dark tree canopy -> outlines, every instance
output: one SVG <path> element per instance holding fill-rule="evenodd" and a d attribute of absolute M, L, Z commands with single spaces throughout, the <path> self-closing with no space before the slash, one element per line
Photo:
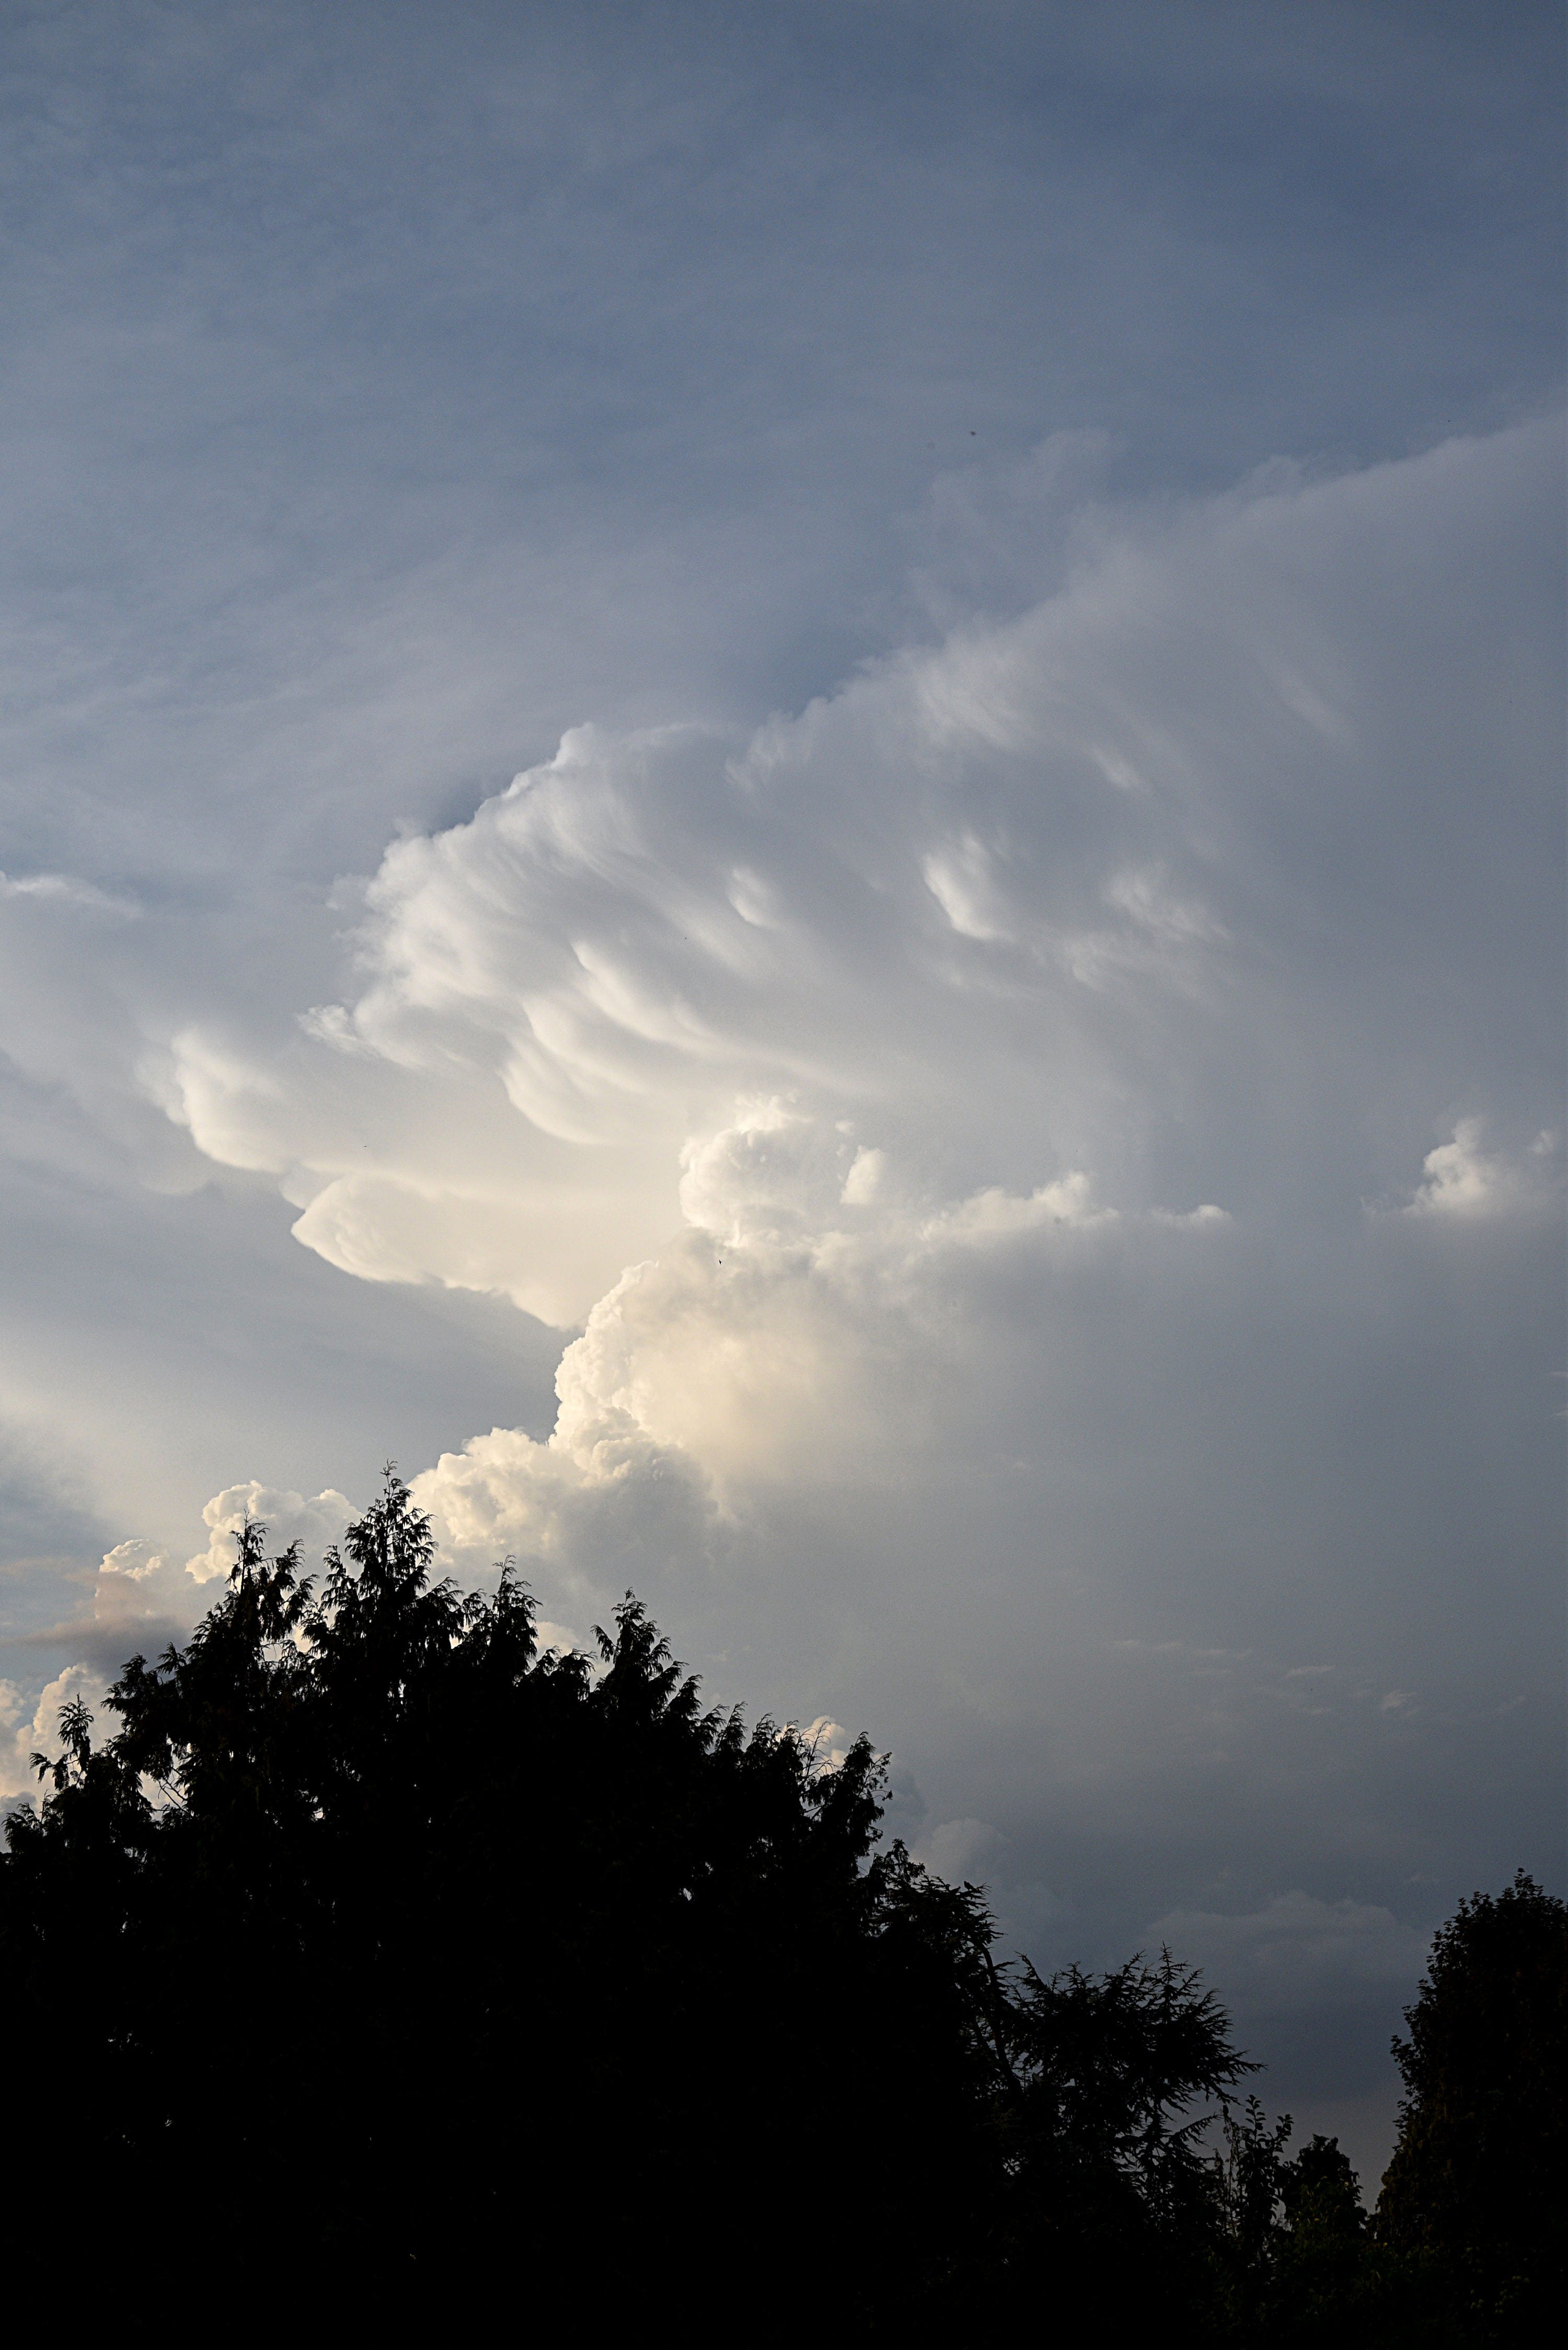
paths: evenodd
<path fill-rule="evenodd" d="M 488 1597 L 433 1579 L 430 1528 L 393 1471 L 316 1587 L 247 1526 L 227 1591 L 182 1648 L 129 1662 L 110 1695 L 115 1733 L 96 1747 L 85 1708 L 67 1708 L 40 1811 L 15 1814 L 0 1873 L 0 1996 L 14 2021 L 10 2108 L 39 2118 L 46 2140 L 9 2136 L 8 2228 L 131 2332 L 164 2292 L 275 2297 L 279 2310 L 504 2308 L 593 2341 L 663 2323 L 779 2341 L 831 2324 L 862 2339 L 989 2344 L 1068 2327 L 1106 2339 L 1389 2341 L 1400 2337 L 1347 2163 L 1328 2140 L 1287 2159 L 1288 2127 L 1233 2104 L 1248 2066 L 1214 1994 L 1167 1954 L 1096 1977 L 1003 1962 L 981 1890 L 944 1884 L 877 1835 L 882 1764 L 864 1738 L 829 1769 L 794 1729 L 708 1707 L 629 1595 L 592 1659 L 539 1648 L 530 1596 L 509 1570 Z M 1202 2132 L 1225 2116 L 1223 2154 Z"/>
<path fill-rule="evenodd" d="M 1417 2002 L 1405 2012 L 1409 2036 L 1393 2043 L 1405 2087 L 1398 2143 L 1378 2201 L 1378 2229 L 1386 2243 L 1438 2265 L 1480 2321 L 1528 2329 L 1559 2322 L 1563 2308 L 1565 2234 L 1568 2230 L 1568 1907 L 1521 1871 L 1501 1896 L 1467 1899 L 1437 1936 Z"/>

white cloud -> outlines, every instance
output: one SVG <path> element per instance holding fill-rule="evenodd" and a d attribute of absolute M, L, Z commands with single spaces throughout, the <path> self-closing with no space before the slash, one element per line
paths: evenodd
<path fill-rule="evenodd" d="M 840 1195 L 841 1205 L 866 1206 L 876 1201 L 887 1169 L 887 1154 L 878 1149 L 863 1147 L 857 1150 L 846 1177 Z"/>
<path fill-rule="evenodd" d="M 1242 38 L 1092 9 L 1028 104 L 1068 129 L 1108 73 L 1132 88 L 1359 125 L 1391 197 L 1324 271 L 1321 210 L 1286 179 L 1264 195 L 1231 142 L 1076 138 L 977 137 L 948 70 L 996 79 L 965 11 L 913 142 L 908 97 L 858 78 L 849 174 L 818 168 L 846 132 L 839 77 L 754 75 L 755 44 L 588 41 L 461 43 L 440 9 L 364 75 L 350 46 L 303 145 L 289 91 L 320 59 L 268 10 L 265 84 L 234 183 L 224 105 L 183 111 L 237 197 L 213 213 L 205 168 L 145 169 L 171 120 L 102 104 L 140 35 L 53 44 L 75 127 L 42 162 L 38 332 L 15 402 L 9 544 L 35 597 L 5 695 L 9 886 L 0 885 L 0 1170 L 11 1223 L 0 1407 L 68 1508 L 5 1519 L 47 1587 L 126 1535 L 157 1537 L 96 1595 L 138 1646 L 221 1589 L 185 1572 L 202 1500 L 240 1470 L 365 1496 L 385 1448 L 439 1471 L 464 1562 L 525 1546 L 558 1622 L 584 1627 L 634 1578 L 715 1692 L 864 1724 L 917 1765 L 935 1818 L 996 1821 L 1022 1874 L 1175 1904 L 1241 1851 L 1256 1883 L 1357 1886 L 1428 1837 L 1467 1855 L 1544 1799 L 1557 1584 L 1559 1261 L 1528 1139 L 1561 1124 L 1561 462 L 1552 424 L 1330 480 L 1314 451 L 1413 449 L 1559 380 L 1542 240 L 1501 232 L 1556 161 L 1520 105 L 1534 40 L 1389 31 Z M 1175 1633 L 1199 1649 L 1339 1663 L 1294 1709 L 1228 1683 L 1152 1659 Z M 1407 224 L 1462 153 L 1508 151 L 1411 278 Z M 494 1291 L 575 1333 L 552 1441 L 542 1334 L 440 1284 Z M 409 365 L 385 366 L 387 204 L 400 212 Z M 1470 1766 L 1464 1696 L 1532 1695 Z M 251 18 L 188 80 L 138 69 L 143 89 L 231 83 Z M 1284 445 L 1305 452 L 1220 498 L 1179 495 Z M 1018 459 L 1016 420 L 1112 421 Z M 938 472 L 900 585 L 889 521 Z M 876 638 L 920 640 L 803 709 Z M 567 322 L 546 367 L 518 359 L 538 316 Z M 647 414 L 607 433 L 630 353 Z M 1490 1124 L 1459 1161 L 1421 1162 L 1481 1108 Z M 109 207 L 75 205 L 84 139 Z M 24 1583 L 11 1628 L 62 1610 Z M 539 203 L 495 205 L 522 156 Z"/>
<path fill-rule="evenodd" d="M 133 1652 L 151 1653 L 182 1639 L 214 1593 L 204 1587 L 227 1575 L 235 1557 L 234 1534 L 247 1518 L 267 1524 L 269 1555 L 300 1540 L 306 1572 L 314 1571 L 324 1550 L 338 1539 L 354 1511 L 345 1497 L 330 1489 L 309 1498 L 250 1480 L 212 1497 L 202 1513 L 209 1538 L 206 1548 L 182 1565 L 172 1548 L 140 1536 L 127 1537 L 104 1554 L 93 1577 L 88 1610 L 43 1636 L 58 1642 L 71 1641 L 88 1652 L 51 1679 L 36 1698 L 13 1681 L 0 1681 L 0 1800 L 36 1794 L 36 1781 L 28 1761 L 34 1750 L 53 1752 L 59 1708 L 75 1696 L 83 1696 L 99 1718 L 94 1742 L 112 1735 L 118 1721 L 103 1709 L 107 1690 L 120 1666 Z M 540 1625 L 543 1642 L 571 1646 L 574 1637 L 554 1623 Z"/>
<path fill-rule="evenodd" d="M 843 1767 L 855 1735 L 841 1724 L 826 1716 L 819 1716 L 802 1728 L 800 1734 L 818 1770 L 836 1771 Z"/>
<path fill-rule="evenodd" d="M 998 1269 L 1048 1299 L 1053 1280 L 1093 1270 L 1083 1251 L 1115 1231 L 1136 1253 L 1187 1245 L 1172 1220 L 1119 1219 L 1095 1205 L 1085 1179 L 1075 1174 L 1024 1197 L 990 1190 L 928 1217 L 898 1199 L 843 1202 L 842 1167 L 851 1147 L 837 1133 L 770 1102 L 743 1107 L 738 1123 L 688 1153 L 681 1196 L 695 1226 L 625 1274 L 591 1310 L 583 1335 L 566 1348 L 557 1376 L 558 1419 L 547 1440 L 498 1429 L 443 1458 L 414 1485 L 450 1552 L 472 1574 L 508 1551 L 548 1568 L 576 1597 L 611 1591 L 633 1571 L 681 1555 L 730 1557 L 753 1539 L 763 1495 L 872 1492 L 951 1479 L 961 1436 L 949 1399 L 961 1380 L 971 1387 L 965 1426 L 1007 1419 L 1015 1365 L 997 1351 L 987 1285 Z M 1098 1278 L 1122 1277 L 1103 1261 Z"/>
<path fill-rule="evenodd" d="M 18 1802 L 39 1802 L 42 1792 L 31 1755 L 39 1752 L 53 1760 L 58 1755 L 58 1716 L 65 1705 L 78 1699 L 84 1700 L 96 1716 L 101 1716 L 107 1684 L 99 1674 L 85 1664 L 73 1664 L 54 1677 L 31 1702 L 11 1682 L 0 1682 L 0 1807 L 14 1808 Z M 114 1727 L 99 1720 L 95 1725 L 95 1743 Z"/>
<path fill-rule="evenodd" d="M 1484 1120 L 1471 1116 L 1458 1122 L 1451 1140 L 1430 1150 L 1424 1159 L 1424 1180 L 1407 1206 L 1407 1214 L 1467 1221 L 1482 1221 L 1551 1204 L 1561 1196 L 1561 1153 L 1557 1137 L 1549 1131 L 1540 1133 L 1526 1152 L 1511 1155 L 1483 1149 Z"/>
<path fill-rule="evenodd" d="M 1452 1041 L 1417 1009 L 1453 983 L 1454 940 L 1439 920 L 1411 927 L 1365 846 L 1422 814 L 1423 834 L 1405 837 L 1406 895 L 1435 908 L 1462 877 L 1423 845 L 1439 806 L 1463 812 L 1489 682 L 1484 629 L 1463 602 L 1459 548 L 1507 517 L 1519 531 L 1553 436 L 1533 429 L 1337 482 L 1263 487 L 1190 510 L 1159 532 L 1104 537 L 1066 587 L 1032 611 L 886 663 L 748 741 L 691 726 L 621 734 L 584 725 L 460 827 L 397 841 L 367 890 L 353 993 L 312 1013 L 291 1045 L 193 1019 L 169 1036 L 165 1098 L 210 1159 L 278 1177 L 306 1243 L 358 1276 L 497 1288 L 556 1323 L 572 1324 L 686 1221 L 720 1234 L 742 1185 L 743 1214 L 822 1227 L 832 1200 L 895 1214 L 925 1216 L 1054 1214 L 1067 1184 L 1091 1186 L 1098 1213 L 1171 1213 L 1289 1193 L 1333 1128 L 1355 1139 L 1364 1198 L 1393 1187 L 1398 1151 L 1454 1080 Z M 1419 1212 L 1480 1213 L 1518 1191 L 1466 1125 L 1428 1159 Z M 1303 827 L 1349 868 L 1338 895 L 1303 903 Z M 1356 1110 L 1398 1062 L 1404 1132 Z M 1389 562 L 1410 585 L 1397 634 L 1377 599 Z M 1448 706 L 1467 712 L 1444 764 L 1429 739 Z M 1495 991 L 1480 935 L 1467 985 Z M 1377 978 L 1388 953 L 1400 957 L 1407 991 Z"/>
<path fill-rule="evenodd" d="M 201 1605 L 190 1579 L 171 1553 L 143 1537 L 130 1537 L 105 1552 L 94 1576 L 87 1613 L 57 1628 L 59 1638 L 79 1639 L 95 1663 L 111 1670 L 134 1651 L 150 1652 L 185 1632 Z"/>
<path fill-rule="evenodd" d="M 236 1556 L 235 1536 L 246 1523 L 265 1524 L 267 1555 L 277 1555 L 297 1541 L 302 1547 L 306 1572 L 312 1572 L 325 1550 L 338 1541 L 355 1511 L 345 1496 L 331 1488 L 309 1499 L 293 1491 L 267 1486 L 253 1479 L 227 1488 L 206 1503 L 202 1513 L 210 1536 L 205 1549 L 188 1559 L 184 1572 L 202 1585 L 229 1575 Z"/>
<path fill-rule="evenodd" d="M 938 1213 L 925 1227 L 926 1236 L 934 1243 L 980 1244 L 1051 1227 L 1088 1227 L 1114 1220 L 1117 1211 L 1095 1203 L 1091 1180 L 1082 1170 L 1074 1170 L 1023 1197 L 991 1187 Z M 1163 1221 L 1169 1221 L 1168 1211 L 1158 1211 Z"/>
<path fill-rule="evenodd" d="M 312 1571 L 322 1552 L 340 1536 L 353 1512 L 345 1496 L 330 1490 L 310 1498 L 252 1480 L 229 1487 L 207 1502 L 202 1515 L 209 1536 L 205 1548 L 182 1562 L 174 1549 L 144 1537 L 128 1537 L 104 1554 L 94 1578 L 90 1602 L 90 1629 L 94 1654 L 118 1661 L 136 1646 L 160 1645 L 182 1634 L 215 1595 L 202 1588 L 228 1575 L 236 1556 L 235 1534 L 246 1519 L 265 1523 L 269 1555 L 298 1539 L 306 1555 L 306 1571 Z M 61 1636 L 89 1628 L 88 1621 L 61 1628 Z"/>
<path fill-rule="evenodd" d="M 464 1574 L 515 1553 L 556 1621 L 584 1623 L 633 1582 L 719 1656 L 799 1659 L 818 1709 L 911 1704 L 891 1659 L 933 1643 L 924 1697 L 977 1719 L 1039 1705 L 1023 1664 L 1041 1640 L 1060 1703 L 1097 1686 L 1093 1641 L 1160 1631 L 1168 1590 L 1291 1588 L 1305 1645 L 1334 1617 L 1334 1576 L 1463 1554 L 1413 1449 L 1394 1471 L 1400 1527 L 1353 1504 L 1355 1427 L 1340 1403 L 1387 1315 L 1442 1316 L 1399 1253 L 1421 1222 L 1440 1244 L 1459 1201 L 1516 1196 L 1470 1125 L 1429 1159 L 1418 1216 L 1365 1218 L 1362 1200 L 1408 1196 L 1408 1173 L 1518 985 L 1451 838 L 1469 821 L 1478 738 L 1492 745 L 1487 854 L 1525 878 L 1539 866 L 1548 734 L 1499 723 L 1497 641 L 1535 645 L 1540 612 L 1507 594 L 1529 571 L 1556 438 L 1535 428 L 1335 482 L 1271 482 L 1143 530 L 1104 531 L 1064 588 L 1034 609 L 890 661 L 749 738 L 704 728 L 580 729 L 462 824 L 395 842 L 367 889 L 343 996 L 290 1029 L 230 1011 L 171 1024 L 163 1066 L 169 1104 L 211 1159 L 276 1180 L 309 1246 L 357 1276 L 493 1287 L 578 1335 L 561 1357 L 553 1430 L 499 1425 L 443 1453 L 416 1488 Z M 1524 1053 L 1487 1071 L 1501 1131 L 1539 1131 L 1555 1109 L 1556 1066 Z M 1251 1752 L 1257 1722 L 1213 1700 L 1194 1736 L 1205 1752 Z M 1506 551 L 1496 605 L 1478 613 L 1469 582 L 1479 550 Z M 1383 1690 L 1430 1667 L 1392 1650 L 1373 1668 Z M 1113 1736 L 1085 1695 L 1085 1752 Z M 1345 1458 L 1327 1495 L 1304 1464 Z M 814 1677 L 843 1653 L 846 1686 Z M 1474 1006 L 1473 1035 L 1440 1007 Z"/>
<path fill-rule="evenodd" d="M 1538 1347 L 1489 1368 L 1495 1300 L 1443 1277 L 1469 1200 L 1522 1196 L 1500 1170 L 1547 1163 L 1466 1127 L 1428 1158 L 1419 1211 L 1366 1216 L 1365 1200 L 1406 1201 L 1448 1104 L 1485 1098 L 1505 1138 L 1555 1126 L 1559 1066 L 1511 1014 L 1546 921 L 1519 912 L 1553 854 L 1555 733 L 1510 680 L 1559 661 L 1532 578 L 1556 440 L 1536 429 L 1314 486 L 1273 483 L 1091 544 L 1069 584 L 1036 608 L 867 670 L 834 696 L 756 731 L 579 729 L 463 824 L 397 840 L 367 888 L 336 989 L 271 965 L 137 993 L 130 961 L 70 999 L 55 1042 L 140 1101 L 153 1086 L 189 1151 L 289 1201 L 302 1241 L 356 1276 L 495 1289 L 566 1330 L 553 1429 L 499 1388 L 415 1483 L 452 1565 L 472 1577 L 514 1554 L 554 1626 L 587 1626 L 634 1585 L 719 1696 L 867 1725 L 914 1767 L 956 1856 L 962 1822 L 994 1822 L 1017 1884 L 1056 1879 L 1042 1822 L 1099 1839 L 1172 1805 L 1221 1847 L 1233 1837 L 1312 1844 L 1317 1787 L 1352 1754 L 1390 1804 L 1407 1800 L 1377 1757 L 1416 1747 L 1463 1790 L 1455 1674 L 1524 1686 L 1518 1624 L 1539 1572 Z M 349 1504 L 244 1482 L 214 1499 L 191 1573 L 169 1545 L 104 1569 L 94 1601 L 114 1638 L 200 1603 L 244 1508 L 318 1553 Z M 1537 1295 L 1541 1219 L 1498 1215 L 1500 1279 Z M 1226 1661 L 1243 1649 L 1342 1662 L 1337 1679 L 1278 1680 Z M 37 932 L 60 911 L 33 899 L 0 914 Z M 1524 1467 L 1500 1471 L 1493 1408 Z M 1482 825 L 1473 784 L 1483 743 L 1492 773 Z M 1484 558 L 1499 588 L 1478 608 L 1472 577 Z M 1474 889 L 1480 842 L 1500 884 Z M 1191 1669 L 1159 1668 L 1176 1633 Z"/>

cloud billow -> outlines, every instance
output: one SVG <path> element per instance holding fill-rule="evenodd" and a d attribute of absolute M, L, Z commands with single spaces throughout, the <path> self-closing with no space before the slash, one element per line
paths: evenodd
<path fill-rule="evenodd" d="M 631 1570 L 690 1551 L 715 1561 L 714 1609 L 751 1545 L 787 1554 L 805 1508 L 840 1588 L 898 1591 L 900 1571 L 862 1523 L 871 1494 L 965 1493 L 961 1545 L 1001 1594 L 1064 1576 L 1062 1619 L 1096 1625 L 1102 1589 L 1128 1617 L 1191 1569 L 1223 1592 L 1271 1587 L 1282 1549 L 1306 1570 L 1307 1616 L 1334 1616 L 1337 1584 L 1321 1552 L 1324 1462 L 1358 1449 L 1324 1432 L 1393 1318 L 1436 1329 L 1455 1308 L 1444 1250 L 1488 1248 L 1498 1269 L 1534 1263 L 1559 1191 L 1558 1082 L 1544 1035 L 1512 1016 L 1546 962 L 1554 654 L 1544 625 L 1556 428 L 1542 424 L 1318 484 L 1277 477 L 1143 527 L 1086 521 L 1073 577 L 1036 609 L 876 666 L 829 698 L 742 739 L 693 727 L 619 736 L 585 726 L 459 827 L 396 843 L 368 889 L 353 992 L 268 1057 L 192 1023 L 171 1038 L 167 1100 L 209 1158 L 276 1173 L 306 1243 L 356 1275 L 493 1288 L 581 1335 L 566 1352 L 553 1437 L 481 1437 L 424 1485 L 466 1565 L 514 1547 L 562 1577 L 556 1602 L 581 1614 Z M 1386 1471 L 1414 1497 L 1395 1585 L 1434 1534 L 1414 1490 L 1445 1433 L 1438 1398 L 1429 1430 L 1406 1421 Z M 1284 1442 L 1292 1455 L 1282 1523 L 1255 1462 Z M 1127 1547 L 1164 1492 L 1168 1526 Z M 1213 1491 L 1216 1444 L 1238 1469 Z M 1400 1372 L 1378 1409 L 1399 1419 Z"/>
<path fill-rule="evenodd" d="M 1023 1193 L 1083 1173 L 1108 1209 L 1184 1212 L 1207 1204 L 1261 1216 L 1415 1196 L 1428 1154 L 1491 1118 L 1505 1159 L 1552 1128 L 1557 1097 L 1546 1053 L 1511 1043 L 1509 1008 L 1550 941 L 1540 860 L 1549 840 L 1552 658 L 1543 631 L 1542 494 L 1556 435 L 1542 426 L 1317 486 L 1273 485 L 1194 508 L 1164 529 L 1086 539 L 1072 584 L 1028 615 L 893 660 L 746 741 L 689 727 L 618 737 L 584 727 L 460 827 L 396 843 L 370 886 L 354 997 L 315 1013 L 296 1056 L 259 1066 L 194 1024 L 173 1040 L 171 1100 L 212 1158 L 276 1170 L 303 1207 L 299 1237 L 358 1274 L 495 1287 L 567 1324 L 678 1226 L 680 1164 L 773 1100 L 820 1137 L 818 1178 L 837 1207 L 857 1152 L 876 1153 L 886 1214 L 940 1210 L 986 1188 Z"/>

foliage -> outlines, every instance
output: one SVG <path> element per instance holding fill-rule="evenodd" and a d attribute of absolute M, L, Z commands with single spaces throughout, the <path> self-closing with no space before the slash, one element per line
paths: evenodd
<path fill-rule="evenodd" d="M 1501 1895 L 1470 1898 L 1436 1935 L 1428 1973 L 1393 2049 L 1405 2083 L 1398 2141 L 1371 2225 L 1363 2210 L 1355 2175 L 1334 2141 L 1317 2137 L 1288 2160 L 1289 2118 L 1271 2126 L 1256 2100 L 1226 2116 L 1215 2183 L 1225 2223 L 1218 2269 L 1225 2329 L 1238 2341 L 1423 2345 L 1421 2350 L 1527 2350 L 1552 2334 L 1563 2303 L 1568 2061 L 1568 1908 L 1521 1872 Z"/>
<path fill-rule="evenodd" d="M 1378 2237 L 1428 2272 L 1445 2298 L 1462 2306 L 1473 2339 L 1529 2342 L 1542 2337 L 1563 2301 L 1565 2220 L 1568 2205 L 1568 1908 L 1521 1871 L 1501 1895 L 1467 1899 L 1438 1934 L 1417 2000 L 1405 2012 L 1409 2038 L 1393 2042 L 1405 2088 L 1398 2141 L 1377 2205 Z"/>
<path fill-rule="evenodd" d="M 13 2130 L 5 2208 L 36 2257 L 64 2260 L 133 2326 L 134 2279 L 177 2274 L 183 2291 L 232 2296 L 283 2273 L 299 2307 L 484 2314 L 504 2295 L 530 2320 L 601 2334 L 679 2311 L 682 2324 L 737 2324 L 764 2343 L 830 2322 L 861 2336 L 984 2345 L 1054 2323 L 1178 2342 L 1397 2340 L 1398 2253 L 1370 2245 L 1350 2166 L 1323 2139 L 1287 2159 L 1288 2127 L 1234 2100 L 1247 2073 L 1217 1997 L 1167 1953 L 1096 1976 L 1005 1963 L 981 1890 L 943 1883 L 877 1834 L 883 1765 L 864 1738 L 829 1769 L 794 1729 L 709 1707 L 629 1594 L 591 1659 L 539 1648 L 532 1599 L 509 1565 L 488 1597 L 433 1579 L 431 1529 L 394 1471 L 315 1585 L 247 1525 L 226 1593 L 182 1649 L 129 1662 L 110 1694 L 116 1733 L 95 1749 L 86 1708 L 67 1708 L 39 1811 L 15 1814 L 0 1873 L 0 1996 L 28 2024 L 8 2069 L 12 2113 L 36 2116 L 37 2143 Z M 69 2148 L 66 2184 L 44 2140 Z"/>

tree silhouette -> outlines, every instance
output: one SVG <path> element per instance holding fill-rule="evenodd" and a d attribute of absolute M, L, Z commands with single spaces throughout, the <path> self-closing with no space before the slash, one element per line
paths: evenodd
<path fill-rule="evenodd" d="M 109 1695 L 115 1734 L 95 1748 L 86 1707 L 65 1709 L 58 1757 L 38 1757 L 42 1805 L 13 1815 L 0 1873 L 0 1992 L 13 2025 L 5 2206 L 12 2246 L 79 2285 L 127 2332 L 171 2290 L 220 2325 L 263 2296 L 282 2323 L 326 2315 L 548 2324 L 597 2340 L 676 2323 L 780 2342 L 830 2324 L 866 2339 L 986 2345 L 1054 2325 L 1179 2341 L 1352 2340 L 1371 2270 L 1352 2174 L 1328 2141 L 1285 2160 L 1287 2127 L 1231 2110 L 1247 2065 L 1215 1996 L 1167 1953 L 1096 1977 L 1005 1962 L 981 1889 L 941 1882 L 878 1833 L 883 1763 L 863 1737 L 829 1768 L 793 1727 L 709 1706 L 630 1594 L 589 1657 L 540 1648 L 532 1598 L 509 1565 L 488 1596 L 435 1579 L 430 1527 L 394 1470 L 315 1583 L 247 1523 L 226 1591 L 182 1648 L 130 1660 Z M 1202 2131 L 1228 2115 L 1228 2151 L 1216 2161 Z"/>
<path fill-rule="evenodd" d="M 1521 1871 L 1499 1897 L 1477 1894 L 1438 1931 L 1417 2000 L 1405 2012 L 1409 2037 L 1393 2043 L 1405 2087 L 1398 2141 L 1378 2199 L 1377 2226 L 1382 2241 L 1438 2271 L 1448 2292 L 1466 2303 L 1476 2339 L 1529 2342 L 1544 2338 L 1563 2300 L 1565 2216 L 1568 2212 L 1568 1908 Z"/>

